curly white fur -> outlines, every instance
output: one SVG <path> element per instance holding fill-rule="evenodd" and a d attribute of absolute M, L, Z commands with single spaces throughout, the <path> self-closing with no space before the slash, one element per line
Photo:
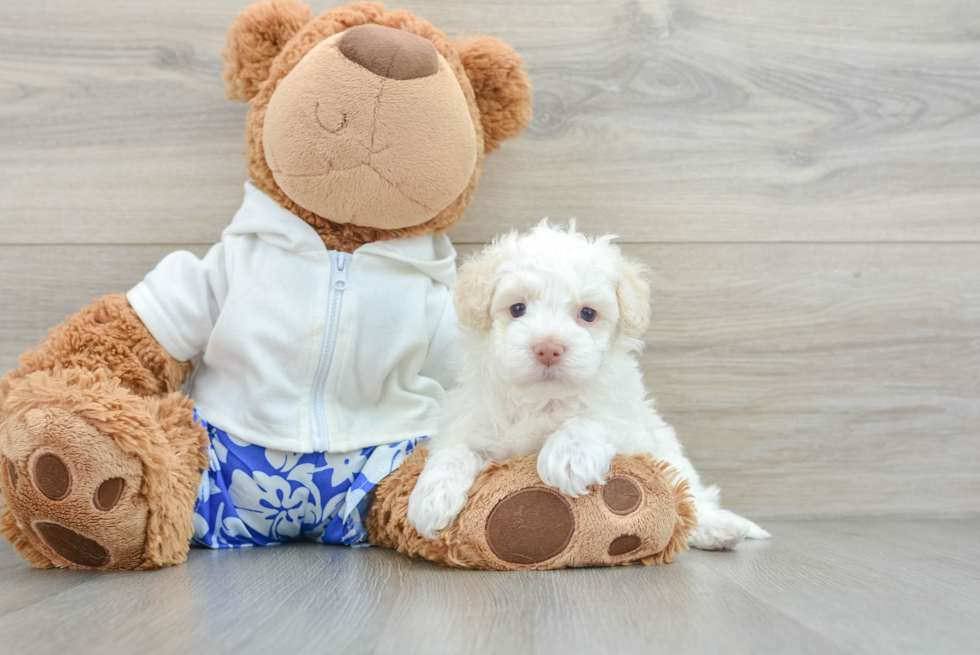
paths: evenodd
<path fill-rule="evenodd" d="M 650 317 L 649 290 L 645 267 L 624 258 L 612 235 L 590 239 L 575 230 L 574 221 L 566 231 L 543 222 L 524 236 L 512 233 L 499 239 L 462 267 L 456 293 L 457 312 L 463 325 L 461 374 L 458 386 L 449 393 L 442 430 L 430 443 L 430 456 L 409 501 L 408 519 L 424 537 L 433 538 L 453 521 L 466 503 L 467 493 L 478 473 L 490 462 L 538 452 L 538 474 L 547 484 L 574 498 L 588 493 L 589 486 L 602 484 L 614 455 L 646 453 L 670 463 L 691 484 L 699 525 L 689 541 L 693 547 L 711 550 L 730 549 L 746 537 L 767 538 L 769 533 L 745 518 L 720 508 L 718 487 L 704 487 L 670 426 L 659 416 L 645 390 L 637 358 Z M 542 344 L 558 345 L 556 362 L 537 356 Z M 584 320 L 582 308 L 595 310 L 594 321 Z M 525 313 L 515 318 L 510 308 L 523 304 Z"/>

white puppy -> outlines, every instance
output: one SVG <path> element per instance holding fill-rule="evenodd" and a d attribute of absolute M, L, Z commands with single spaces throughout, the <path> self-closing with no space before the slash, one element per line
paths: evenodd
<path fill-rule="evenodd" d="M 671 428 L 659 415 L 645 392 L 637 359 L 650 315 L 645 267 L 623 258 L 611 235 L 592 240 L 575 231 L 574 221 L 566 231 L 543 222 L 523 237 L 513 233 L 499 239 L 462 267 L 456 289 L 456 309 L 465 332 L 460 344 L 463 359 L 458 388 L 451 390 L 441 431 L 429 444 L 428 460 L 409 501 L 408 519 L 424 537 L 434 538 L 458 516 L 476 477 L 489 462 L 538 452 L 538 473 L 543 482 L 574 498 L 589 493 L 590 486 L 602 483 L 615 454 L 647 453 L 669 463 L 691 483 L 699 526 L 690 539 L 691 546 L 712 550 L 732 548 L 746 537 L 765 538 L 770 534 L 747 519 L 720 508 L 718 487 L 704 487 Z"/>

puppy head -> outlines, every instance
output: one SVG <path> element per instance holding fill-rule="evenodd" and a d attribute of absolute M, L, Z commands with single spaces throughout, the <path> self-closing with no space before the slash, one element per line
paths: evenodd
<path fill-rule="evenodd" d="M 500 238 L 462 266 L 456 288 L 456 309 L 461 323 L 483 339 L 485 364 L 492 376 L 537 398 L 559 398 L 576 394 L 596 378 L 602 365 L 612 353 L 628 351 L 640 346 L 639 336 L 647 329 L 650 317 L 648 269 L 623 257 L 612 235 L 591 239 L 576 231 L 573 221 L 566 231 L 544 221 L 524 236 L 513 233 Z"/>

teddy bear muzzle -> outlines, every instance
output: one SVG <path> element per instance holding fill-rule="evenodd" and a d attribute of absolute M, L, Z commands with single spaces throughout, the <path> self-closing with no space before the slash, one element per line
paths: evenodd
<path fill-rule="evenodd" d="M 299 206 L 333 222 L 385 229 L 395 229 L 418 225 L 436 216 L 466 189 L 474 172 L 478 155 L 477 136 L 465 96 L 452 69 L 429 40 L 410 33 L 376 24 L 353 27 L 325 40 L 308 53 L 278 85 L 268 104 L 263 133 L 264 156 L 279 187 Z"/>

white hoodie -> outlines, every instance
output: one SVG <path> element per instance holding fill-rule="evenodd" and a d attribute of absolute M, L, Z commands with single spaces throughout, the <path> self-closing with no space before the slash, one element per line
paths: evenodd
<path fill-rule="evenodd" d="M 341 452 L 435 434 L 437 411 L 453 378 L 450 356 L 457 325 L 450 291 L 455 282 L 455 251 L 445 234 L 367 243 L 351 254 L 327 250 L 315 229 L 246 182 L 244 204 L 203 260 L 186 251 L 171 253 L 126 296 L 150 332 L 170 355 L 181 362 L 202 355 L 191 381 L 190 394 L 203 418 L 242 441 L 289 452 Z"/>

